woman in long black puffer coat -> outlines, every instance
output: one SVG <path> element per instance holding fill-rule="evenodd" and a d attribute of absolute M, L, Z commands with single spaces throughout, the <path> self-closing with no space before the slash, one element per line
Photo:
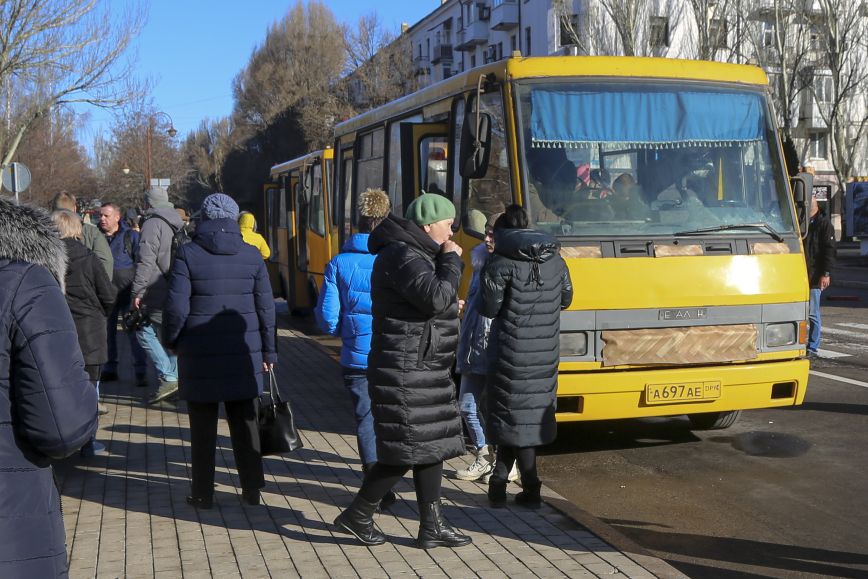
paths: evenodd
<path fill-rule="evenodd" d="M 489 342 L 494 351 L 489 357 L 492 363 L 487 382 L 487 436 L 490 442 L 498 445 L 498 456 L 493 474 L 489 481 L 489 499 L 494 507 L 505 504 L 508 473 L 517 460 L 524 490 L 516 496 L 516 502 L 530 506 L 540 506 L 540 484 L 536 468 L 536 447 L 550 443 L 556 438 L 556 391 L 559 354 L 560 311 L 568 306 L 572 299 L 572 285 L 566 264 L 559 254 L 560 245 L 553 237 L 543 232 L 527 229 L 529 219 L 521 207 L 512 204 L 494 225 L 495 251 L 482 273 L 481 283 L 482 293 L 481 315 L 493 318 Z"/>
<path fill-rule="evenodd" d="M 417 543 L 422 549 L 440 546 L 456 547 L 470 543 L 471 538 L 455 531 L 441 514 L 440 499 L 443 461 L 464 453 L 461 424 L 451 372 L 458 340 L 458 288 L 463 267 L 460 247 L 450 240 L 455 209 L 449 200 L 437 194 L 422 194 L 406 210 L 410 221 L 389 215 L 370 235 L 368 245 L 371 252 L 377 255 L 371 279 L 372 293 L 373 332 L 367 372 L 377 443 L 377 462 L 367 471 L 363 484 L 353 502 L 334 522 L 339 529 L 355 536 L 366 545 L 382 544 L 386 538 L 373 524 L 373 515 L 384 495 L 412 468 L 420 514 L 420 525 Z"/>

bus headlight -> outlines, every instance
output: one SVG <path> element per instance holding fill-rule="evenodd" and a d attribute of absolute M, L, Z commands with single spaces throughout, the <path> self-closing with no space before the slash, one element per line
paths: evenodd
<path fill-rule="evenodd" d="M 588 350 L 588 338 L 586 332 L 561 332 L 560 337 L 560 357 L 567 357 L 583 356 L 587 354 Z"/>
<path fill-rule="evenodd" d="M 793 323 L 782 323 L 778 324 L 770 324 L 765 327 L 765 337 L 766 347 L 777 347 L 789 345 L 796 343 L 796 325 Z"/>

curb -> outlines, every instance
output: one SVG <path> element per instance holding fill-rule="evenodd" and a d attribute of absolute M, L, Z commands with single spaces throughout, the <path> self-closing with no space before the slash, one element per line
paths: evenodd
<path fill-rule="evenodd" d="M 688 579 L 690 578 L 659 557 L 653 554 L 630 539 L 622 533 L 603 521 L 572 503 L 549 487 L 543 484 L 541 490 L 544 502 L 555 510 L 589 531 L 654 575 L 663 579 Z M 322 343 L 303 332 L 293 329 L 329 357 L 339 364 L 339 356 Z M 287 320 L 290 316 L 289 312 L 277 314 Z"/>

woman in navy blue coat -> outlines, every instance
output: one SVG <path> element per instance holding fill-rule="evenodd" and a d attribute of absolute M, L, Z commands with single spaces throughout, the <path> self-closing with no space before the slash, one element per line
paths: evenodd
<path fill-rule="evenodd" d="M 97 427 L 97 397 L 86 373 L 74 323 L 62 291 L 66 264 L 64 245 L 46 214 L 0 197 L 0 370 L 0 577 L 67 577 L 65 537 L 59 497 L 49 461 L 70 455 L 91 439 Z"/>
<path fill-rule="evenodd" d="M 199 509 L 212 507 L 218 411 L 219 403 L 224 403 L 244 500 L 251 505 L 258 504 L 264 480 L 256 417 L 256 398 L 262 393 L 264 376 L 276 362 L 274 301 L 265 265 L 257 249 L 243 242 L 237 222 L 238 206 L 229 196 L 217 192 L 204 200 L 201 213 L 204 219 L 197 228 L 192 242 L 179 247 L 170 275 L 169 290 L 164 312 L 164 343 L 178 354 L 180 398 L 187 401 L 191 432 L 192 492 L 186 501 Z"/>

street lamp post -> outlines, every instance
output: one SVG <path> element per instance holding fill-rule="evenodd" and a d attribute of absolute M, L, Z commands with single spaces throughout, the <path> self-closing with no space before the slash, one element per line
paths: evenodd
<path fill-rule="evenodd" d="M 149 115 L 148 120 L 148 126 L 146 136 L 146 152 L 145 177 L 145 188 L 150 187 L 152 171 L 151 172 L 152 156 L 152 147 L 153 133 L 156 127 L 156 116 L 163 115 L 169 120 L 169 129 L 166 131 L 170 138 L 174 138 L 177 133 L 170 115 L 162 111 L 158 111 Z"/>

